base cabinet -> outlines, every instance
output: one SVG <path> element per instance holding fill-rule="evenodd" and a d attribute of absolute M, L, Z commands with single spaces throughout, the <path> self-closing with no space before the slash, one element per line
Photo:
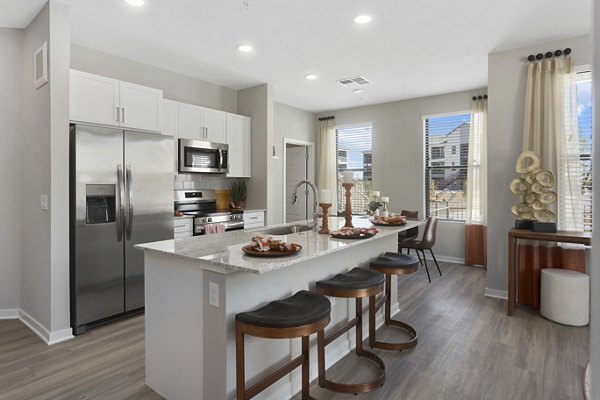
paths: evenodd
<path fill-rule="evenodd" d="M 250 229 L 264 227 L 265 225 L 265 211 L 247 211 L 249 212 L 244 211 L 243 217 L 244 221 L 244 229 Z"/>

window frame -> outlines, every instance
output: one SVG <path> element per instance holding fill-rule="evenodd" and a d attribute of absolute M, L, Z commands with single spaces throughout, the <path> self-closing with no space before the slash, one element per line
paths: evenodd
<path fill-rule="evenodd" d="M 429 159 L 428 146 L 428 140 L 427 123 L 429 119 L 449 117 L 464 115 L 469 115 L 469 124 L 471 124 L 472 110 L 464 110 L 442 113 L 422 115 L 421 117 L 422 121 L 423 156 L 422 172 L 423 174 L 423 207 L 425 218 L 429 218 L 430 214 L 429 188 L 430 184 L 430 180 L 427 175 L 427 168 L 429 161 L 438 159 Z M 468 160 L 465 165 L 443 166 L 436 166 L 436 168 L 442 168 L 445 170 L 453 171 L 462 168 L 468 168 Z M 442 218 L 438 216 L 438 220 L 449 223 L 457 223 L 464 224 L 467 219 L 450 219 Z M 430 170 L 434 169 L 432 164 Z M 465 204 L 465 211 L 466 209 L 466 202 Z"/>

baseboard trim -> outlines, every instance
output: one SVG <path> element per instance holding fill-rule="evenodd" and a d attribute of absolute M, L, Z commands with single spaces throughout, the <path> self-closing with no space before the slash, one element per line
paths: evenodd
<path fill-rule="evenodd" d="M 65 341 L 74 338 L 71 329 L 65 329 L 57 331 L 51 332 L 46 329 L 43 325 L 39 323 L 36 319 L 32 317 L 23 310 L 18 310 L 18 319 L 29 328 L 45 342 L 46 344 L 51 345 Z"/>
<path fill-rule="evenodd" d="M 437 255 L 436 253 L 436 259 L 439 261 L 445 262 L 459 264 L 463 264 L 464 266 L 464 258 L 452 257 L 453 256 Z M 430 254 L 427 254 L 426 258 L 429 260 L 433 260 Z"/>
<path fill-rule="evenodd" d="M 500 299 L 507 300 L 508 298 L 508 292 L 504 290 L 491 289 L 487 287 L 486 286 L 485 292 L 485 296 L 487 297 Z"/>
<path fill-rule="evenodd" d="M 18 319 L 19 313 L 19 309 L 0 309 L 0 320 L 5 319 Z"/>

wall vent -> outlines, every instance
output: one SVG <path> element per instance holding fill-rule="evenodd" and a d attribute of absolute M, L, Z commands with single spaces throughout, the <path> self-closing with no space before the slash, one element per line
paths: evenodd
<path fill-rule="evenodd" d="M 341 85 L 350 89 L 356 88 L 365 85 L 370 84 L 371 82 L 362 76 L 358 76 L 354 77 L 341 79 L 337 81 Z"/>

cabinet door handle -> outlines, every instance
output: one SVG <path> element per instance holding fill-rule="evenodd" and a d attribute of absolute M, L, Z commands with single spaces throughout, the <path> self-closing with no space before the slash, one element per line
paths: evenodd
<path fill-rule="evenodd" d="M 117 113 L 117 119 L 116 117 L 117 122 L 120 122 L 121 117 L 120 116 L 120 107 L 116 107 Z"/>
<path fill-rule="evenodd" d="M 121 115 L 122 113 L 122 121 L 120 121 L 124 123 L 125 121 L 125 109 L 123 108 L 121 108 L 122 112 Z"/>

